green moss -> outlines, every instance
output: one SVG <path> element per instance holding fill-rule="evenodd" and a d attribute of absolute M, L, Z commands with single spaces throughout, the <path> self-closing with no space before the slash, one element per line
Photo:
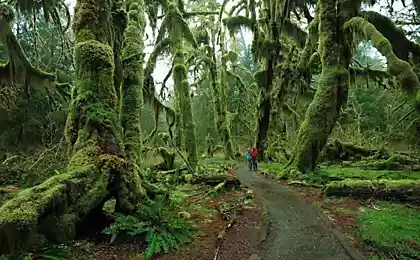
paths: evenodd
<path fill-rule="evenodd" d="M 113 37 L 112 39 L 113 31 L 111 12 L 112 4 L 113 1 L 109 0 L 100 1 L 83 0 L 79 0 L 76 5 L 74 18 L 73 25 L 73 30 L 76 36 L 76 42 L 81 42 L 89 40 L 95 40 L 107 44 L 111 46 L 113 45 Z"/>
<path fill-rule="evenodd" d="M 337 40 L 337 35 L 341 35 L 341 28 L 340 24 L 351 17 L 357 11 L 358 7 L 357 1 L 353 3 L 356 8 L 347 11 L 344 15 L 341 11 L 338 17 L 336 2 L 327 0 L 320 0 L 317 5 L 317 10 L 316 19 L 312 22 L 311 26 L 315 26 L 319 21 L 319 34 L 318 53 L 322 65 L 322 69 L 315 96 L 313 100 L 306 111 L 305 118 L 300 127 L 297 139 L 292 156 L 289 161 L 286 173 L 291 170 L 297 170 L 303 173 L 312 172 L 316 170 L 318 157 L 334 127 L 336 121 L 339 117 L 341 106 L 346 103 L 350 78 L 348 70 L 350 59 L 350 47 L 345 38 L 341 38 Z M 312 54 L 311 49 L 311 44 L 308 38 L 308 51 L 304 53 L 299 63 L 306 68 Z M 342 5 L 346 5 L 350 3 L 339 3 Z"/>
<path fill-rule="evenodd" d="M 305 118 L 300 127 L 298 135 L 298 141 L 295 145 L 294 154 L 288 164 L 294 166 L 303 173 L 315 171 L 318 156 L 325 145 L 330 134 L 338 117 L 339 110 L 336 108 L 341 106 L 341 102 L 345 100 L 349 82 L 349 75 L 346 69 L 329 68 L 331 69 L 323 69 L 314 99 L 308 108 L 306 113 Z"/>
<path fill-rule="evenodd" d="M 311 21 L 308 27 L 308 36 L 306 39 L 304 47 L 300 55 L 299 63 L 298 64 L 298 68 L 304 69 L 308 67 L 310 58 L 317 48 L 318 38 L 319 16 L 319 5 L 317 5 L 315 18 Z"/>
<path fill-rule="evenodd" d="M 146 18 L 144 14 L 145 5 L 143 0 L 134 0 L 132 1 L 127 1 L 125 5 L 129 6 L 128 15 L 128 25 L 124 32 L 124 48 L 122 53 L 123 59 L 123 84 L 121 87 L 122 98 L 121 123 L 124 130 L 124 141 L 126 153 L 131 161 L 141 165 L 139 156 L 141 151 L 141 115 L 143 103 L 143 95 L 144 73 L 143 69 L 144 45 L 143 39 L 145 34 Z"/>
<path fill-rule="evenodd" d="M 1 244 L 1 252 L 23 248 L 27 248 L 33 245 L 32 237 L 44 236 L 49 241 L 62 241 L 73 238 L 75 233 L 75 224 L 81 216 L 81 211 L 88 211 L 92 209 L 92 205 L 84 204 L 79 207 L 72 208 L 71 204 L 79 198 L 90 186 L 92 180 L 88 177 L 96 171 L 92 165 L 77 170 L 55 176 L 41 184 L 32 188 L 21 191 L 14 199 L 8 201 L 1 206 L 0 211 L 0 239 L 7 242 Z M 69 215 L 65 213 L 74 210 L 76 215 Z M 105 195 L 97 192 L 96 196 L 101 198 Z M 107 184 L 106 178 L 103 184 Z M 16 229 L 20 230 L 18 233 Z"/>
<path fill-rule="evenodd" d="M 392 46 L 393 51 L 397 56 L 400 59 L 407 61 L 409 60 L 409 52 L 417 53 L 418 56 L 418 46 L 416 51 L 413 51 L 413 45 L 407 38 L 403 29 L 396 25 L 390 18 L 379 13 L 374 11 L 363 11 L 359 13 L 359 16 L 364 18 L 370 23 L 389 40 Z"/>
<path fill-rule="evenodd" d="M 163 21 L 157 38 L 159 42 L 167 31 L 169 35 L 171 52 L 173 60 L 172 61 L 173 66 L 172 75 L 174 83 L 175 100 L 175 109 L 177 114 L 176 125 L 176 139 L 176 145 L 182 147 L 182 133 L 185 140 L 185 146 L 188 156 L 189 164 L 194 172 L 197 162 L 197 149 L 194 123 L 192 115 L 191 107 L 190 86 L 188 82 L 186 65 L 183 48 L 184 50 L 184 39 L 194 47 L 198 47 L 196 41 L 192 33 L 177 6 L 171 3 L 168 7 L 168 10 Z"/>
<path fill-rule="evenodd" d="M 420 258 L 420 252 L 417 247 L 420 243 L 420 213 L 418 210 L 401 205 L 385 203 L 380 203 L 376 206 L 381 210 L 369 209 L 364 209 L 358 218 L 358 225 L 359 233 L 364 242 L 373 246 L 381 251 L 390 253 L 394 255 L 416 258 Z"/>
<path fill-rule="evenodd" d="M 348 180 L 340 181 L 336 181 L 330 182 L 327 186 L 331 188 L 337 188 L 352 187 L 350 188 L 365 187 L 369 186 L 373 187 L 376 185 L 383 185 L 388 188 L 401 188 L 420 185 L 420 182 L 417 180 L 397 180 L 381 179 L 373 181 L 369 180 L 360 180 L 346 179 Z"/>
<path fill-rule="evenodd" d="M 374 180 L 378 178 L 383 178 L 396 180 L 401 179 L 416 180 L 420 180 L 420 175 L 418 172 L 402 171 L 391 171 L 387 170 L 383 171 L 373 170 L 366 170 L 358 168 L 343 167 L 335 166 L 328 166 L 326 167 L 321 167 L 321 171 L 326 173 L 330 178 L 341 178 L 345 179 L 348 178 L 353 179 Z"/>
<path fill-rule="evenodd" d="M 240 28 L 247 28 L 252 30 L 253 26 L 253 24 L 252 20 L 247 17 L 243 16 L 234 16 L 232 17 L 228 17 L 222 20 L 225 25 L 229 30 L 230 31 L 234 33 L 238 32 L 239 29 L 240 31 Z"/>

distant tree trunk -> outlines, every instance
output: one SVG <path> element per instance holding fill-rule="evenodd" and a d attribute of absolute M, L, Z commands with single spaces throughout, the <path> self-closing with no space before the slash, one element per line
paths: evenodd
<path fill-rule="evenodd" d="M 348 42 L 351 42 L 351 37 L 343 33 L 342 27 L 345 21 L 356 15 L 357 11 L 360 7 L 360 1 L 356 1 L 346 0 L 337 5 L 337 0 L 319 0 L 318 4 L 319 27 L 319 46 L 318 51 L 321 58 L 322 69 L 315 96 L 308 108 L 304 120 L 301 124 L 294 150 L 286 168 L 286 173 L 293 176 L 299 173 L 315 172 L 318 158 L 328 139 L 340 114 L 341 106 L 346 103 L 349 83 L 349 76 L 348 69 L 351 57 Z"/>
<path fill-rule="evenodd" d="M 184 137 L 185 147 L 187 154 L 187 159 L 192 169 L 195 170 L 197 165 L 197 146 L 196 141 L 195 126 L 192 114 L 191 106 L 190 87 L 187 75 L 188 74 L 185 61 L 183 44 L 184 28 L 177 19 L 173 19 L 169 30 L 169 35 L 171 43 L 171 48 L 173 60 L 172 59 L 173 67 L 172 75 L 174 83 L 174 90 L 176 95 L 176 101 L 179 105 L 180 120 L 181 124 L 177 126 L 177 131 L 182 131 Z M 168 12 L 175 18 L 179 14 L 179 9 L 174 5 L 170 5 Z"/>
<path fill-rule="evenodd" d="M 222 136 L 222 139 L 224 147 L 225 159 L 232 159 L 234 156 L 234 152 L 230 123 L 227 117 L 228 111 L 227 88 L 229 87 L 225 84 L 227 65 L 227 61 L 225 57 L 227 55 L 225 50 L 223 33 L 221 33 L 220 43 L 220 47 L 222 54 L 221 66 L 221 70 L 219 74 L 216 74 L 216 78 L 217 82 L 215 88 L 218 88 L 218 102 L 219 102 L 217 111 L 218 113 L 216 118 L 217 122 L 217 129 Z M 216 61 L 215 52 L 213 48 L 212 53 L 212 57 L 214 61 L 214 66 L 216 66 Z M 217 72 L 216 68 L 212 69 Z"/>
<path fill-rule="evenodd" d="M 130 161 L 126 161 L 123 143 L 123 135 L 118 113 L 118 101 L 114 81 L 114 53 L 113 46 L 116 33 L 113 23 L 116 19 L 111 14 L 118 15 L 124 20 L 124 13 L 114 9 L 122 4 L 117 0 L 77 0 L 73 27 L 75 34 L 75 49 L 76 81 L 77 87 L 73 94 L 66 127 L 66 136 L 70 146 L 70 160 L 66 171 L 47 180 L 42 184 L 20 192 L 15 198 L 4 203 L 0 209 L 0 253 L 38 248 L 49 242 L 59 243 L 74 239 L 76 232 L 76 228 L 82 221 L 99 212 L 106 201 L 112 197 L 116 198 L 116 210 L 125 213 L 134 210 L 136 201 L 144 197 L 145 191 L 141 185 L 141 180 Z"/>

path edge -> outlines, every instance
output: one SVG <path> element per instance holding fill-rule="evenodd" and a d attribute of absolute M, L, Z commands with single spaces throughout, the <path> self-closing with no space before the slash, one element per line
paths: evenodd
<path fill-rule="evenodd" d="M 261 199 L 259 199 L 259 202 L 261 206 L 261 221 L 259 235 L 259 244 L 263 243 L 266 240 L 269 230 L 270 221 L 268 211 L 268 205 Z"/>
<path fill-rule="evenodd" d="M 354 260 L 363 260 L 365 259 L 363 255 L 353 246 L 352 245 L 348 238 L 347 238 L 342 234 L 338 231 L 336 230 L 336 226 L 329 220 L 325 214 L 318 209 L 312 206 L 311 204 L 311 208 L 312 207 L 319 217 L 330 229 L 333 234 L 350 257 Z"/>

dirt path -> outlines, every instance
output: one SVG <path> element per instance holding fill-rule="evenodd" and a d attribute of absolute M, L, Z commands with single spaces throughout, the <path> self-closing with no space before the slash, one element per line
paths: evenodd
<path fill-rule="evenodd" d="M 320 218 L 313 208 L 295 193 L 282 185 L 260 178 L 256 177 L 248 170 L 247 166 L 239 165 L 236 173 L 243 184 L 252 188 L 257 196 L 263 199 L 267 205 L 268 209 L 268 217 L 270 221 L 267 238 L 262 244 L 264 253 L 262 256 L 264 260 L 279 260 L 283 259 L 292 260 L 349 260 L 353 259 L 350 257 L 326 224 Z"/>

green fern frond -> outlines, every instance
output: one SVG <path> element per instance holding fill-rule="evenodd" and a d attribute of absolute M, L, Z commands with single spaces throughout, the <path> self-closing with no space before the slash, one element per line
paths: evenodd
<path fill-rule="evenodd" d="M 175 209 L 177 205 L 170 201 L 160 199 L 156 200 L 146 200 L 137 207 L 135 215 L 131 216 L 117 215 L 114 223 L 104 230 L 104 233 L 116 235 L 121 232 L 125 233 L 131 236 L 136 236 L 145 234 L 148 245 L 145 254 L 146 259 L 150 259 L 154 255 L 163 252 L 167 253 L 170 249 L 174 248 L 177 249 L 184 244 L 189 242 L 192 235 L 197 229 L 192 227 L 189 222 L 176 218 L 177 212 Z"/>

